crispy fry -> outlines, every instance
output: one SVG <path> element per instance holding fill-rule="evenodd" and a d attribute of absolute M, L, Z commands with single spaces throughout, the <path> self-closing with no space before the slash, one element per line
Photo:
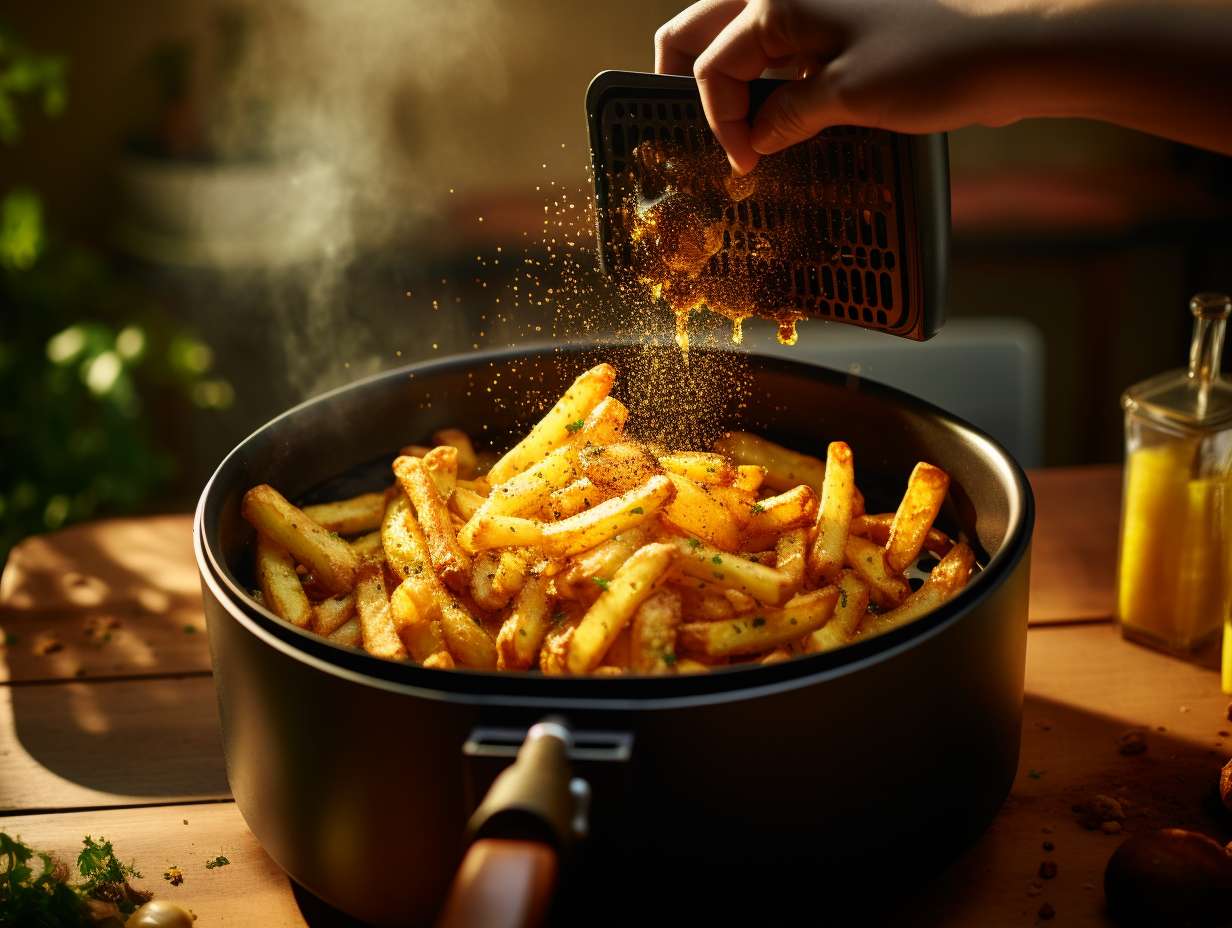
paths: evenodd
<path fill-rule="evenodd" d="M 922 586 L 905 598 L 898 607 L 875 617 L 866 624 L 866 635 L 880 634 L 919 618 L 937 608 L 950 599 L 966 585 L 975 563 L 974 553 L 966 543 L 957 543 L 933 570 Z"/>
<path fill-rule="evenodd" d="M 488 549 L 542 544 L 544 525 L 534 520 L 514 516 L 486 515 L 478 512 L 459 532 L 458 536 L 464 543 L 465 549 L 474 553 Z"/>
<path fill-rule="evenodd" d="M 890 571 L 886 563 L 884 549 L 869 540 L 850 534 L 845 551 L 845 559 L 847 563 L 871 589 L 872 600 L 879 606 L 885 608 L 896 606 L 909 594 L 910 588 L 905 579 Z"/>
<path fill-rule="evenodd" d="M 305 506 L 302 511 L 327 531 L 343 535 L 353 535 L 370 531 L 379 527 L 385 509 L 385 494 L 380 492 L 362 494 L 351 498 L 334 502 Z"/>
<path fill-rule="evenodd" d="M 810 582 L 816 584 L 833 580 L 842 568 L 845 559 L 846 545 L 851 523 L 855 489 L 853 456 L 850 447 L 844 442 L 831 442 L 828 449 L 827 461 L 816 522 L 816 534 L 808 556 L 808 574 Z"/>
<path fill-rule="evenodd" d="M 679 594 L 669 589 L 660 589 L 645 600 L 634 615 L 631 627 L 630 644 L 630 668 L 636 674 L 660 674 L 669 672 L 676 661 L 676 633 L 682 617 L 682 602 Z"/>
<path fill-rule="evenodd" d="M 682 650 L 712 657 L 757 654 L 786 644 L 821 627 L 829 618 L 839 597 L 837 586 L 828 586 L 795 597 L 781 608 L 766 607 L 756 612 L 729 621 L 706 623 L 689 623 L 679 626 L 678 641 Z"/>
<path fill-rule="evenodd" d="M 354 592 L 326 598 L 312 607 L 311 630 L 322 636 L 329 636 L 353 617 L 356 609 L 356 602 Z"/>
<path fill-rule="evenodd" d="M 684 674 L 705 673 L 711 671 L 711 666 L 707 664 L 690 657 L 679 657 L 675 663 L 675 667 L 677 674 Z"/>
<path fill-rule="evenodd" d="M 676 590 L 682 599 L 682 614 L 687 621 L 719 621 L 733 618 L 736 614 L 735 608 L 727 597 L 706 583 L 688 580 L 686 584 L 674 584 L 672 588 Z"/>
<path fill-rule="evenodd" d="M 569 646 L 567 658 L 567 669 L 574 674 L 586 673 L 598 666 L 616 638 L 671 565 L 677 553 L 673 545 L 653 543 L 638 550 L 618 570 L 600 596 L 585 614 Z"/>
<path fill-rule="evenodd" d="M 609 393 L 615 378 L 615 369 L 606 363 L 598 365 L 579 376 L 556 404 L 531 430 L 524 438 L 491 467 L 488 476 L 493 486 L 500 484 L 546 457 L 550 452 L 567 443 L 574 434 L 582 429 L 588 416 Z"/>
<path fill-rule="evenodd" d="M 764 499 L 752 506 L 752 514 L 745 529 L 750 538 L 749 547 L 761 548 L 760 539 L 771 540 L 783 532 L 812 524 L 815 520 L 818 507 L 817 493 L 808 485 L 801 485 L 778 495 Z"/>
<path fill-rule="evenodd" d="M 853 517 L 851 525 L 851 533 L 868 539 L 884 547 L 889 538 L 889 532 L 895 513 L 866 514 Z M 923 548 L 938 558 L 944 557 L 953 545 L 953 541 L 943 532 L 934 526 L 926 533 Z"/>
<path fill-rule="evenodd" d="M 494 611 L 503 609 L 520 589 L 525 579 L 526 564 L 524 560 L 512 551 L 487 550 L 477 555 L 473 563 L 471 578 L 471 596 L 481 608 Z"/>
<path fill-rule="evenodd" d="M 804 582 L 807 551 L 807 530 L 802 527 L 796 527 L 781 534 L 776 543 L 776 570 L 788 579 L 788 589 L 793 593 L 799 590 Z"/>
<path fill-rule="evenodd" d="M 295 567 L 294 560 L 288 551 L 263 535 L 258 535 L 256 562 L 256 574 L 265 604 L 278 616 L 298 627 L 305 628 L 311 626 L 313 614 L 311 606 Z"/>
<path fill-rule="evenodd" d="M 866 619 L 870 596 L 870 589 L 853 570 L 842 570 L 837 578 L 839 599 L 832 616 L 826 624 L 802 640 L 800 649 L 806 653 L 814 653 L 839 647 L 855 639 Z"/>
<path fill-rule="evenodd" d="M 759 659 L 758 663 L 764 665 L 779 663 L 791 659 L 792 653 L 788 648 L 781 646 L 769 652 Z"/>
<path fill-rule="evenodd" d="M 921 461 L 915 467 L 909 479 L 908 486 L 891 525 L 886 546 L 886 559 L 890 569 L 897 572 L 905 569 L 915 561 L 948 491 L 949 477 L 943 470 Z"/>
<path fill-rule="evenodd" d="M 696 537 L 725 551 L 736 551 L 740 544 L 740 528 L 725 506 L 703 487 L 687 478 L 674 474 L 667 474 L 675 489 L 675 497 L 665 511 L 663 519 L 684 534 Z"/>
<path fill-rule="evenodd" d="M 590 600 L 597 597 L 599 589 L 593 578 L 610 579 L 629 557 L 638 549 L 652 540 L 647 526 L 641 525 L 621 533 L 578 555 L 556 579 L 555 584 L 559 595 L 566 598 Z"/>
<path fill-rule="evenodd" d="M 471 565 L 470 557 L 458 542 L 447 508 L 422 460 L 404 456 L 394 460 L 394 473 L 413 506 L 416 518 L 423 532 L 432 565 L 445 584 L 456 591 L 465 590 L 468 583 Z"/>
<path fill-rule="evenodd" d="M 452 428 L 438 430 L 433 434 L 432 439 L 435 446 L 448 446 L 456 449 L 456 457 L 457 465 L 455 470 L 456 476 L 465 479 L 470 479 L 474 477 L 477 471 L 477 456 L 472 442 L 468 434 L 460 429 Z"/>
<path fill-rule="evenodd" d="M 640 486 L 569 518 L 543 526 L 542 545 L 553 556 L 565 557 L 585 551 L 622 532 L 626 531 L 655 517 L 659 511 L 673 499 L 675 492 L 672 482 L 662 475 L 656 475 Z"/>
<path fill-rule="evenodd" d="M 309 568 L 320 585 L 331 593 L 348 592 L 354 585 L 358 560 L 347 542 L 319 525 L 270 486 L 262 484 L 245 493 L 242 510 L 245 519 L 273 542 L 285 548 L 295 559 Z"/>
<path fill-rule="evenodd" d="M 658 462 L 642 447 L 633 443 L 620 442 L 608 445 L 594 445 L 582 448 L 577 454 L 585 477 L 595 484 L 616 492 L 624 492 L 644 483 L 653 476 L 661 472 Z"/>
<path fill-rule="evenodd" d="M 732 483 L 732 487 L 754 494 L 760 490 L 765 479 L 766 471 L 763 467 L 753 464 L 740 464 L 735 467 L 735 477 Z"/>
<path fill-rule="evenodd" d="M 388 504 L 381 531 L 382 545 L 386 561 L 393 572 L 400 579 L 430 571 L 431 565 L 426 540 L 412 512 L 409 500 L 401 494 Z"/>
<path fill-rule="evenodd" d="M 779 606 L 791 596 L 791 578 L 781 571 L 747 560 L 739 555 L 731 554 L 701 543 L 696 539 L 677 538 L 672 541 L 680 554 L 677 564 L 681 573 L 720 587 L 729 587 L 745 593 L 762 603 Z"/>
<path fill-rule="evenodd" d="M 395 630 L 412 659 L 425 666 L 448 667 L 455 666 L 452 657 L 448 651 L 438 616 L 434 612 L 434 595 L 431 589 L 431 581 L 423 577 L 409 577 L 395 589 L 390 601 L 390 612 Z"/>
<path fill-rule="evenodd" d="M 408 654 L 399 638 L 390 613 L 389 598 L 387 594 L 382 569 L 376 565 L 366 564 L 360 568 L 355 590 L 356 604 L 364 650 L 375 656 L 398 660 L 405 660 Z"/>
<path fill-rule="evenodd" d="M 484 498 L 469 488 L 460 485 L 456 485 L 449 501 L 450 510 L 464 521 L 469 521 L 477 513 L 484 503 Z"/>
<path fill-rule="evenodd" d="M 543 510 L 551 520 L 558 520 L 574 515 L 607 499 L 614 495 L 609 491 L 596 486 L 587 478 L 583 477 L 555 491 L 550 496 Z"/>
<path fill-rule="evenodd" d="M 738 464 L 761 466 L 765 472 L 764 482 L 771 488 L 782 491 L 803 484 L 810 486 L 817 492 L 821 492 L 824 476 L 824 464 L 816 457 L 796 452 L 751 433 L 734 431 L 728 433 L 715 443 L 716 450 L 728 456 Z"/>
<path fill-rule="evenodd" d="M 540 650 L 539 661 L 540 671 L 546 675 L 562 675 L 568 673 L 567 659 L 573 637 L 582 620 L 583 613 L 577 612 L 569 615 L 554 623 L 545 636 Z"/>
<path fill-rule="evenodd" d="M 441 499 L 447 504 L 449 499 L 455 488 L 458 470 L 458 451 L 454 446 L 443 445 L 434 448 L 421 459 Z"/>
<path fill-rule="evenodd" d="M 624 427 L 629 414 L 627 407 L 614 397 L 606 396 L 588 415 L 582 427 L 574 436 L 574 444 L 581 446 L 586 444 L 603 445 L 619 441 L 623 435 Z"/>
<path fill-rule="evenodd" d="M 521 515 L 539 510 L 547 503 L 552 493 L 569 484 L 580 476 L 581 472 L 575 449 L 567 446 L 550 453 L 541 461 L 504 482 L 493 486 L 481 510 L 484 514 L 507 515 Z"/>
<path fill-rule="evenodd" d="M 516 597 L 512 608 L 501 628 L 496 640 L 497 654 L 497 668 L 503 670 L 525 670 L 531 667 L 554 620 L 549 579 L 543 576 L 529 576 Z"/>
<path fill-rule="evenodd" d="M 327 640 L 336 644 L 349 647 L 358 648 L 362 646 L 362 632 L 358 618 L 352 618 L 327 636 Z"/>
<path fill-rule="evenodd" d="M 360 562 L 369 561 L 381 562 L 384 558 L 381 536 L 379 529 L 381 523 L 379 520 L 377 524 L 378 530 L 363 535 L 351 542 L 351 547 Z"/>
<path fill-rule="evenodd" d="M 724 506 L 733 523 L 738 527 L 738 531 L 745 532 L 755 513 L 760 509 L 756 495 L 752 492 L 735 486 L 706 485 L 704 489 L 707 495 Z"/>
<path fill-rule="evenodd" d="M 688 478 L 696 483 L 726 486 L 732 485 L 736 477 L 736 468 L 730 459 L 720 454 L 709 452 L 675 452 L 659 456 L 659 464 L 664 470 Z"/>

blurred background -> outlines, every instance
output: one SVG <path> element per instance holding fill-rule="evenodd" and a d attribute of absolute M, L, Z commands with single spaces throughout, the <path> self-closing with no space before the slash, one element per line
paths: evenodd
<path fill-rule="evenodd" d="M 419 0 L 63 0 L 54 4 L 7 4 L 0 12 L 0 558 L 19 537 L 99 515 L 189 509 L 215 464 L 242 436 L 294 402 L 378 370 L 437 355 L 569 335 L 622 332 L 632 317 L 592 282 L 583 94 L 598 69 L 652 69 L 652 34 L 684 0 L 583 4 L 561 0 L 476 0 L 448 5 Z M 1121 458 L 1120 392 L 1133 381 L 1185 363 L 1190 326 L 1185 302 L 1200 289 L 1232 289 L 1232 177 L 1228 159 L 1111 127 L 1074 120 L 957 131 L 950 136 L 954 234 L 949 326 L 925 347 L 818 323 L 806 324 L 796 352 L 904 386 L 973 419 L 1005 441 L 1027 466 L 1112 462 Z M 752 332 L 753 347 L 772 344 L 765 332 Z"/>

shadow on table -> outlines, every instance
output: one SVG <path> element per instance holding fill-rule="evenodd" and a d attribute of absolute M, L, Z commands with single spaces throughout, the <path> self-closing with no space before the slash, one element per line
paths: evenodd
<path fill-rule="evenodd" d="M 1024 725 L 1019 775 L 998 817 L 978 839 L 958 847 L 940 832 L 921 840 L 887 833 L 885 857 L 840 877 L 805 864 L 800 872 L 732 870 L 720 861 L 709 865 L 710 880 L 703 884 L 676 874 L 657 874 L 646 861 L 623 861 L 620 870 L 605 869 L 599 880 L 607 888 L 578 893 L 552 925 L 707 924 L 848 924 L 926 928 L 984 928 L 993 924 L 1042 924 L 1038 912 L 1046 901 L 1070 924 L 1109 925 L 1103 913 L 1102 874 L 1108 858 L 1126 836 L 1164 826 L 1190 827 L 1225 841 L 1232 833 L 1232 826 L 1214 790 L 1225 753 L 1209 744 L 1199 744 L 1153 729 L 1145 734 L 1148 751 L 1134 756 L 1119 753 L 1116 740 L 1128 730 L 1125 720 L 1093 713 L 1062 703 L 1028 695 L 1024 705 Z M 1116 798 L 1126 812 L 1118 835 L 1084 827 L 1074 809 L 1098 794 Z M 298 887 L 293 888 L 302 913 L 310 926 L 360 926 Z M 634 913 L 621 911 L 621 895 L 636 883 L 665 887 L 653 906 L 640 905 Z M 1049 883 L 1036 879 L 1040 862 L 1046 856 L 1058 863 L 1063 877 Z M 902 795 L 885 797 L 887 802 L 928 802 L 904 781 Z M 932 763 L 962 763 L 961 758 L 933 758 Z M 1041 849 L 1045 839 L 1055 844 L 1054 853 Z M 922 761 L 904 758 L 904 771 Z"/>

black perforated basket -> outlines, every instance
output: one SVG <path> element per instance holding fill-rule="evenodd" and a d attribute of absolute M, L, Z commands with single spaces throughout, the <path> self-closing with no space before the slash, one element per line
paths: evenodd
<path fill-rule="evenodd" d="M 725 209 L 723 246 L 700 274 L 725 276 L 736 262 L 762 262 L 760 273 L 779 282 L 774 291 L 789 294 L 786 310 L 918 340 L 936 335 L 944 320 L 950 226 L 947 142 L 943 134 L 913 136 L 850 126 L 834 126 L 810 140 L 765 159 L 779 176 L 788 178 L 793 195 L 768 199 L 758 193 Z M 641 141 L 659 140 L 693 151 L 718 146 L 706 122 L 693 78 L 607 70 L 593 78 L 586 97 L 596 196 L 600 266 L 606 274 L 617 274 L 630 264 L 629 230 L 618 214 L 640 170 L 631 152 Z M 781 81 L 757 80 L 751 85 L 752 113 Z M 773 248 L 775 239 L 791 232 L 793 247 Z M 753 237 L 772 243 L 770 248 L 755 251 L 748 246 Z"/>

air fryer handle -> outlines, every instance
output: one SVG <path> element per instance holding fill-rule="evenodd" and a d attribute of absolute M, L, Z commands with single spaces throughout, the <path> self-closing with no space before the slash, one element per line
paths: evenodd
<path fill-rule="evenodd" d="M 556 850 L 548 844 L 527 840 L 484 838 L 471 845 L 460 865 L 436 928 L 534 928 L 544 923 L 557 882 L 559 862 Z"/>

